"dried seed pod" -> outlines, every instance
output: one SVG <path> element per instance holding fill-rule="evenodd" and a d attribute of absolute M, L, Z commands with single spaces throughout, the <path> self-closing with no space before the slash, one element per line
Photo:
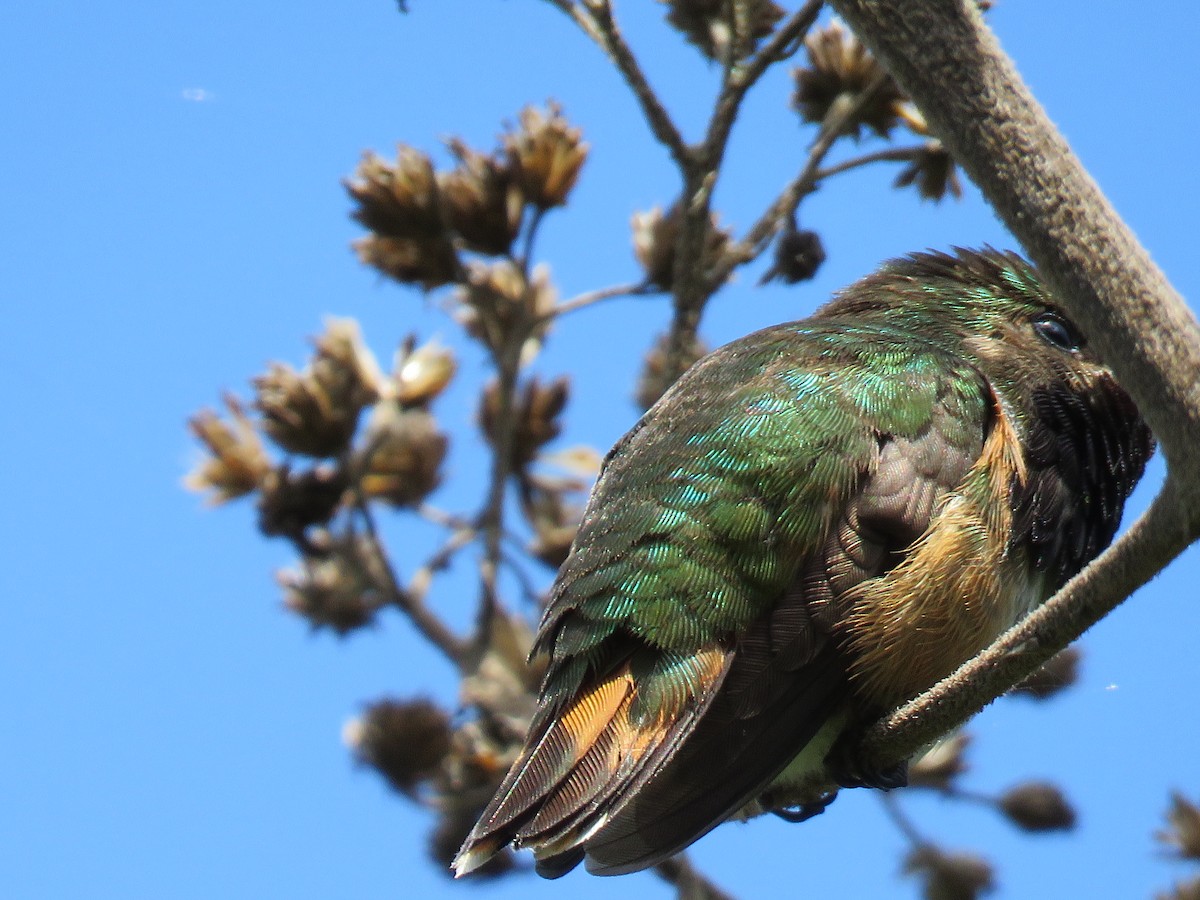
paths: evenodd
<path fill-rule="evenodd" d="M 519 267 L 506 259 L 488 265 L 476 264 L 470 267 L 466 284 L 455 293 L 460 305 L 457 318 L 468 332 L 495 352 L 505 347 L 513 331 L 520 330 L 526 334 L 526 353 L 534 352 L 549 327 L 548 315 L 556 305 L 557 293 L 550 279 L 549 268 L 544 265 L 537 265 L 528 281 Z"/>
<path fill-rule="evenodd" d="M 793 225 L 786 228 L 776 241 L 773 264 L 760 281 L 760 285 L 776 279 L 788 284 L 793 284 L 813 278 L 827 257 L 820 237 L 815 231 L 799 230 Z"/>
<path fill-rule="evenodd" d="M 567 558 L 582 516 L 582 506 L 565 502 L 563 485 L 552 484 L 535 476 L 526 477 L 522 486 L 522 506 L 527 521 L 534 530 L 534 538 L 526 547 L 529 553 L 552 568 L 557 569 Z"/>
<path fill-rule="evenodd" d="M 899 188 L 915 186 L 922 198 L 938 202 L 948 194 L 959 200 L 962 195 L 962 188 L 957 175 L 957 167 L 953 158 L 944 148 L 940 141 L 933 140 L 928 142 L 918 153 L 916 157 L 900 172 L 894 182 L 894 187 Z"/>
<path fill-rule="evenodd" d="M 739 58 L 749 54 L 761 40 L 771 34 L 776 24 L 785 14 L 784 10 L 769 0 L 753 0 L 745 5 L 748 33 L 738 41 L 735 36 L 737 26 L 734 6 L 726 0 L 659 0 L 668 4 L 669 10 L 667 20 L 707 57 L 717 61 L 724 61 L 730 57 L 734 42 L 737 41 L 736 54 Z"/>
<path fill-rule="evenodd" d="M 324 334 L 317 339 L 315 357 L 302 374 L 285 364 L 273 363 L 267 373 L 253 380 L 257 391 L 256 407 L 263 415 L 263 429 L 280 447 L 289 452 L 318 457 L 334 457 L 346 449 L 356 430 L 360 411 L 378 396 L 381 378 L 375 359 L 362 342 L 357 323 L 349 319 L 330 319 Z"/>
<path fill-rule="evenodd" d="M 526 201 L 542 210 L 564 205 L 585 161 L 589 148 L 581 139 L 582 131 L 570 125 L 562 115 L 560 105 L 550 102 L 545 111 L 526 106 L 519 115 L 519 127 L 503 136 L 504 146 L 517 183 Z"/>
<path fill-rule="evenodd" d="M 900 107 L 906 100 L 905 95 L 864 45 L 836 19 L 825 27 L 811 31 L 805 40 L 809 64 L 794 71 L 796 88 L 793 97 L 793 106 L 804 121 L 823 124 L 833 109 L 855 102 L 879 78 L 884 79 L 871 98 L 844 127 L 843 133 L 860 137 L 862 127 L 866 126 L 883 138 L 897 122 Z"/>
<path fill-rule="evenodd" d="M 1019 785 L 1007 791 L 999 798 L 998 805 L 1002 813 L 1012 822 L 1024 830 L 1032 832 L 1063 831 L 1074 829 L 1077 816 L 1060 789 L 1052 783 L 1031 781 Z"/>
<path fill-rule="evenodd" d="M 1168 829 L 1157 833 L 1156 838 L 1171 847 L 1177 857 L 1194 860 L 1200 860 L 1200 806 L 1186 799 L 1181 793 L 1175 792 L 1172 796 L 1172 803 L 1167 813 Z"/>
<path fill-rule="evenodd" d="M 188 426 L 196 438 L 204 444 L 211 455 L 200 462 L 194 470 L 184 478 L 186 488 L 199 492 L 211 491 L 207 501 L 217 505 L 257 490 L 272 467 L 256 430 L 236 397 L 227 393 L 224 399 L 233 421 L 222 420 L 214 410 L 203 409 L 189 419 Z"/>
<path fill-rule="evenodd" d="M 1075 684 L 1078 679 L 1078 671 L 1082 653 L 1077 647 L 1072 646 L 1064 649 L 1050 659 L 1009 692 L 1009 696 L 1028 696 L 1038 700 L 1050 699 Z"/>
<path fill-rule="evenodd" d="M 485 155 L 472 150 L 459 140 L 453 138 L 449 143 L 450 150 L 459 160 L 458 168 L 437 176 L 445 218 L 451 228 L 471 250 L 486 254 L 496 255 L 508 253 L 520 229 L 524 206 L 523 195 L 508 161 Z"/>
<path fill-rule="evenodd" d="M 521 470 L 533 460 L 541 446 L 557 437 L 562 428 L 558 418 L 565 407 L 569 394 L 570 378 L 562 376 L 545 385 L 535 376 L 526 381 L 516 398 L 512 412 L 515 425 L 512 441 L 512 464 L 515 470 Z M 480 408 L 480 426 L 490 445 L 496 446 L 501 411 L 499 385 L 494 379 L 485 388 Z"/>
<path fill-rule="evenodd" d="M 451 726 L 449 714 L 427 698 L 403 701 L 386 699 L 369 705 L 361 716 L 348 722 L 343 729 L 343 740 L 359 762 L 377 770 L 394 789 L 413 798 L 421 787 L 436 776 L 451 747 Z"/>
<path fill-rule="evenodd" d="M 937 743 L 921 757 L 908 767 L 908 787 L 922 787 L 938 790 L 945 790 L 951 787 L 956 779 L 969 769 L 965 761 L 965 751 L 971 739 L 969 734 L 960 732 Z"/>
<path fill-rule="evenodd" d="M 358 206 L 351 216 L 379 236 L 425 241 L 443 236 L 445 231 L 437 181 L 430 159 L 425 154 L 401 143 L 395 163 L 389 163 L 373 153 L 365 153 L 351 180 L 344 183 L 347 191 Z"/>
<path fill-rule="evenodd" d="M 1184 882 L 1179 882 L 1174 885 L 1172 890 L 1168 893 L 1157 893 L 1155 900 L 1200 900 L 1200 876 Z"/>
<path fill-rule="evenodd" d="M 658 206 L 644 213 L 635 213 L 631 218 L 634 253 L 645 274 L 647 283 L 666 291 L 673 288 L 676 262 L 676 252 L 681 221 L 678 206 L 674 205 L 665 214 Z M 711 213 L 699 264 L 708 273 L 723 256 L 731 238 L 731 231 L 720 226 L 718 214 Z"/>
<path fill-rule="evenodd" d="M 422 240 L 375 235 L 370 235 L 353 242 L 352 246 L 361 262 L 402 283 L 416 285 L 427 291 L 461 280 L 463 270 L 453 246 L 447 238 L 436 238 Z"/>
<path fill-rule="evenodd" d="M 994 888 L 994 875 L 992 867 L 986 859 L 975 854 L 959 852 L 951 853 L 929 844 L 916 847 L 906 858 L 903 869 L 906 874 L 917 875 L 923 882 L 923 896 L 928 900 L 973 900 Z"/>
<path fill-rule="evenodd" d="M 332 535 L 326 533 L 313 540 L 316 551 L 306 556 L 298 568 L 279 572 L 276 579 L 284 591 L 284 607 L 307 619 L 314 630 L 329 628 L 342 636 L 372 623 L 377 610 L 387 602 L 387 596 L 382 586 L 387 583 L 387 574 L 382 568 L 382 563 L 365 538 L 350 534 Z"/>
<path fill-rule="evenodd" d="M 414 340 L 410 335 L 397 354 L 392 382 L 392 390 L 394 398 L 403 405 L 426 405 L 440 394 L 448 385 L 456 372 L 457 364 L 453 352 L 435 340 L 430 341 L 414 349 Z"/>
<path fill-rule="evenodd" d="M 362 473 L 360 483 L 364 496 L 400 507 L 416 506 L 440 484 L 440 468 L 448 448 L 448 438 L 439 428 L 436 418 L 427 410 L 420 407 L 404 408 L 392 401 L 381 401 L 375 405 L 368 423 L 363 446 L 358 455 L 357 466 Z"/>
<path fill-rule="evenodd" d="M 284 536 L 298 539 L 310 526 L 327 524 L 337 510 L 348 485 L 343 470 L 330 465 L 295 473 L 286 463 L 268 473 L 261 487 L 258 503 L 259 530 L 266 536 Z"/>

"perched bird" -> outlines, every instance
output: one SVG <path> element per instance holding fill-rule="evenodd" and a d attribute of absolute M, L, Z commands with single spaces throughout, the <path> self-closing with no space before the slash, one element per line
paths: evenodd
<path fill-rule="evenodd" d="M 1034 269 L 1017 255 L 990 250 L 910 255 L 855 283 L 809 319 L 771 327 L 730 343 L 695 364 L 608 454 L 572 547 L 551 592 L 533 651 L 549 656 L 538 707 L 521 753 L 456 858 L 456 872 L 469 873 L 506 844 L 533 849 L 539 873 L 556 878 L 585 859 L 593 874 L 622 874 L 651 866 L 680 851 L 726 819 L 800 802 L 799 818 L 821 809 L 834 785 L 899 786 L 904 772 L 856 772 L 849 761 L 856 731 L 957 668 L 1048 597 L 1108 544 L 1154 444 L 1134 405 L 1060 309 Z"/>

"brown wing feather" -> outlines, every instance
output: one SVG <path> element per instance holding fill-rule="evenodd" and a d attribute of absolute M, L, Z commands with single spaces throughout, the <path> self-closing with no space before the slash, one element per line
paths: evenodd
<path fill-rule="evenodd" d="M 543 716 L 534 727 L 534 735 L 464 845 L 457 867 L 460 873 L 470 871 L 507 843 L 533 846 L 538 857 L 554 857 L 575 846 L 585 834 L 601 825 L 625 788 L 672 751 L 692 729 L 725 678 L 730 654 L 720 647 L 703 649 L 691 659 L 697 691 L 680 693 L 679 703 L 662 707 L 660 714 L 645 722 L 631 713 L 638 689 L 630 660 L 587 684 L 556 716 Z"/>

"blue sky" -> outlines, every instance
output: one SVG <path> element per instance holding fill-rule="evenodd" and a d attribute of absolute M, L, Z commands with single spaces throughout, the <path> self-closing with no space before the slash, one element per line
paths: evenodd
<path fill-rule="evenodd" d="M 524 104 L 557 97 L 593 147 L 572 204 L 548 221 L 538 245 L 564 296 L 637 277 L 627 232 L 630 213 L 672 201 L 677 181 L 614 75 L 560 14 L 538 0 L 412 0 L 407 18 L 390 1 L 274 4 L 157 2 L 7 4 L 0 12 L 0 87 L 7 129 L 0 151 L 5 325 L 0 361 L 8 386 L 2 475 L 6 563 L 0 570 L 0 683 L 6 685 L 0 745 L 0 887 L 10 897 L 547 897 L 670 896 L 651 875 L 544 883 L 528 877 L 486 886 L 452 885 L 423 855 L 428 815 L 393 797 L 374 775 L 354 767 L 338 736 L 343 722 L 376 696 L 425 692 L 452 703 L 452 675 L 397 616 L 345 641 L 315 635 L 281 610 L 271 571 L 291 562 L 286 548 L 257 538 L 247 506 L 208 511 L 178 483 L 195 457 L 184 418 L 280 358 L 300 363 L 325 314 L 354 315 L 383 359 L 406 332 L 455 338 L 440 309 L 358 267 L 347 246 L 358 233 L 340 183 L 367 147 L 389 155 L 399 139 L 433 151 L 452 132 L 483 149 Z M 1081 827 L 1073 836 L 1025 839 L 987 813 L 919 798 L 909 804 L 926 832 L 956 848 L 986 848 L 1000 865 L 1001 897 L 1146 896 L 1188 871 L 1165 861 L 1152 840 L 1172 787 L 1200 797 L 1195 637 L 1200 630 L 1200 557 L 1194 549 L 1085 638 L 1083 681 L 1050 706 L 1002 700 L 977 720 L 971 787 L 994 791 L 1028 776 L 1057 777 L 1080 807 Z M 1146 3 L 1136 13 L 1082 0 L 1002 0 L 990 18 L 1024 74 L 1101 185 L 1185 297 L 1200 289 L 1195 259 L 1200 16 L 1184 3 Z M 830 259 L 813 283 L 758 291 L 746 273 L 713 304 L 703 332 L 714 345 L 766 324 L 799 317 L 883 259 L 917 248 L 1012 243 L 973 190 L 962 202 L 935 206 L 888 188 L 893 172 L 873 168 L 835 180 L 803 206 L 803 224 L 822 231 Z M 916 896 L 896 875 L 901 840 L 867 792 L 847 792 L 824 817 L 797 828 L 774 820 L 721 828 L 696 846 L 694 860 L 718 882 L 743 898 L 788 890 L 829 897 Z M 555 332 L 538 371 L 572 371 L 578 409 L 560 443 L 607 447 L 637 416 L 628 398 L 637 359 L 668 316 L 665 301 L 638 298 L 579 313 Z M 716 203 L 726 221 L 744 228 L 798 166 L 808 137 L 785 108 L 790 84 L 782 71 L 748 105 Z M 663 30 L 659 4 L 622 0 L 631 40 L 686 134 L 696 136 L 716 74 Z M 436 407 L 457 438 L 443 507 L 468 509 L 479 484 L 480 447 L 471 425 L 479 356 L 466 352 L 460 382 Z M 457 585 L 434 596 L 452 621 L 466 620 L 470 565 Z"/>

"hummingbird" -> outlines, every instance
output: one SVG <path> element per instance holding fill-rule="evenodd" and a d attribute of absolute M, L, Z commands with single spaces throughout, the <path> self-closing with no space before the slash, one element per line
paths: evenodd
<path fill-rule="evenodd" d="M 1109 544 L 1155 444 L 1134 403 L 1058 305 L 1035 269 L 1015 253 L 986 249 L 911 254 L 844 289 L 811 317 L 751 333 L 700 359 L 607 454 L 568 557 L 552 586 L 533 649 L 549 661 L 524 747 L 455 859 L 456 874 L 471 872 L 506 845 L 532 848 L 539 874 L 557 878 L 584 860 L 593 874 L 623 874 L 656 865 L 727 820 L 771 810 L 798 821 L 823 809 L 841 786 L 901 787 L 906 771 L 861 772 L 853 761 L 854 738 L 868 725 L 949 674 L 1045 600 Z"/>

